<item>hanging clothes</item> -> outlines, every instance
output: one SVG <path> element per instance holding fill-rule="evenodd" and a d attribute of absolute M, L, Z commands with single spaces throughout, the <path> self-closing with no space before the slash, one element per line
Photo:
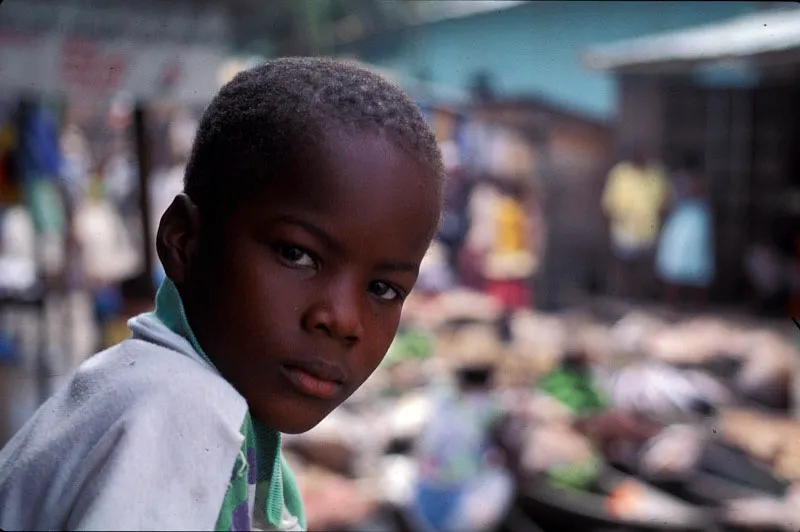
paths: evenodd
<path fill-rule="evenodd" d="M 62 273 L 66 273 L 70 285 L 75 286 L 81 283 L 81 273 L 79 269 L 79 258 L 73 249 L 67 250 L 71 245 L 68 239 L 68 198 L 63 189 L 63 160 L 60 149 L 59 128 L 55 117 L 45 105 L 22 103 L 18 114 L 19 134 L 18 167 L 21 179 L 24 201 L 30 210 L 39 243 L 42 269 L 47 277 Z"/>
<path fill-rule="evenodd" d="M 31 211 L 36 229 L 38 233 L 55 234 L 63 233 L 66 223 L 66 207 L 63 203 L 57 181 L 61 178 L 62 162 L 57 124 L 51 113 L 42 106 L 36 105 L 23 114 L 19 145 L 19 167 L 24 186 L 26 199 Z"/>
<path fill-rule="evenodd" d="M 84 271 L 93 282 L 103 286 L 115 285 L 136 274 L 142 268 L 140 253 L 133 242 L 122 218 L 116 208 L 110 201 L 98 197 L 82 202 L 75 214 L 75 233 L 81 244 Z"/>
<path fill-rule="evenodd" d="M 85 196 L 88 190 L 90 169 L 92 165 L 91 155 L 86 138 L 82 130 L 74 125 L 68 125 L 59 139 L 63 162 L 62 175 L 71 201 L 75 204 L 79 202 L 81 198 Z"/>
<path fill-rule="evenodd" d="M 20 145 L 21 159 L 20 163 L 25 178 L 36 177 L 50 179 L 57 179 L 61 176 L 62 161 L 57 121 L 50 111 L 43 106 L 35 105 L 24 120 L 21 132 L 21 141 Z"/>

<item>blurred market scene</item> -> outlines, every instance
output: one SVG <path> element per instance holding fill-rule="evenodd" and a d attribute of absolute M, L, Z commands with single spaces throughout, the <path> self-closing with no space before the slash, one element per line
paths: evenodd
<path fill-rule="evenodd" d="M 386 360 L 359 391 L 311 432 L 285 437 L 284 448 L 303 492 L 310 530 L 550 531 L 569 530 L 800 530 L 800 322 L 800 270 L 800 8 L 796 3 L 748 2 L 257 0 L 7 0 L 0 5 L 0 447 L 85 359 L 128 336 L 126 319 L 150 309 L 163 275 L 153 244 L 160 216 L 182 188 L 183 172 L 202 111 L 219 88 L 241 70 L 279 56 L 324 55 L 362 63 L 401 85 L 420 105 L 439 139 L 447 173 L 445 212 Z"/>

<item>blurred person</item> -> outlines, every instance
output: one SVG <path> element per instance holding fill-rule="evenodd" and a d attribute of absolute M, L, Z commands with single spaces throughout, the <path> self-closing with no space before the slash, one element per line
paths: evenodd
<path fill-rule="evenodd" d="M 485 260 L 491 248 L 495 235 L 494 215 L 496 203 L 499 198 L 499 193 L 495 184 L 486 179 L 479 179 L 472 188 L 467 209 L 470 222 L 465 241 L 459 259 L 459 278 L 461 283 L 468 288 L 481 291 L 485 288 L 485 280 L 483 266 Z"/>
<path fill-rule="evenodd" d="M 502 420 L 498 404 L 491 393 L 494 367 L 490 362 L 470 361 L 455 369 L 455 387 L 437 391 L 433 413 L 421 434 L 416 453 L 418 461 L 418 477 L 414 507 L 423 528 L 439 531 L 454 530 L 491 530 L 503 514 L 511 495 L 511 482 L 491 453 L 500 447 L 499 430 Z"/>
<path fill-rule="evenodd" d="M 668 198 L 669 187 L 660 164 L 648 157 L 640 147 L 630 149 L 627 157 L 613 167 L 609 174 L 602 198 L 602 206 L 610 221 L 613 262 L 611 272 L 611 288 L 614 295 L 626 297 L 640 297 L 644 295 L 650 274 L 652 256 L 660 230 L 661 212 Z"/>
<path fill-rule="evenodd" d="M 506 313 L 530 307 L 530 279 L 535 267 L 533 254 L 530 248 L 530 221 L 525 208 L 524 199 L 526 192 L 522 186 L 514 183 L 502 183 L 500 187 L 501 194 L 495 203 L 493 213 L 494 238 L 486 259 L 484 270 L 487 293 L 498 301 Z"/>
<path fill-rule="evenodd" d="M 444 171 L 435 137 L 414 103 L 396 86 L 360 67 L 327 59 L 290 58 L 271 61 L 240 74 L 222 88 L 203 115 L 186 172 L 185 188 L 162 217 L 156 246 L 167 275 L 157 294 L 155 311 L 130 320 L 133 337 L 89 359 L 0 452 L 0 529 L 88 529 L 301 530 L 305 527 L 302 500 L 280 448 L 281 433 L 301 433 L 315 426 L 362 385 L 382 360 L 396 332 L 404 299 L 414 287 L 418 268 L 434 234 L 440 214 Z"/>
<path fill-rule="evenodd" d="M 686 159 L 682 169 L 684 186 L 679 188 L 676 202 L 664 225 L 658 247 L 656 262 L 656 271 L 659 278 L 664 284 L 666 301 L 673 306 L 683 302 L 688 302 L 697 305 L 704 303 L 707 298 L 707 291 L 714 278 L 715 272 L 713 222 L 706 181 L 702 168 L 702 163 L 699 157 L 692 155 Z M 691 291 L 692 297 L 684 298 L 682 292 Z"/>
<path fill-rule="evenodd" d="M 754 291 L 756 310 L 760 313 L 770 314 L 783 311 L 782 304 L 783 294 L 786 287 L 786 262 L 770 235 L 766 234 L 759 238 L 748 250 L 745 257 L 745 270 Z"/>
<path fill-rule="evenodd" d="M 447 260 L 452 271 L 456 272 L 458 268 L 458 259 L 469 229 L 468 203 L 471 184 L 464 172 L 457 144 L 453 141 L 445 141 L 441 145 L 447 177 L 445 188 L 445 195 L 442 219 L 437 239 L 446 246 Z"/>

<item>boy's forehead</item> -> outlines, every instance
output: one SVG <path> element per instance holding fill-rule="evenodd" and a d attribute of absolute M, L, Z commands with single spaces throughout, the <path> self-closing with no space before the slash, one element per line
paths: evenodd
<path fill-rule="evenodd" d="M 370 132 L 341 132 L 327 135 L 323 143 L 306 150 L 306 157 L 298 161 L 291 173 L 271 183 L 267 192 L 268 205 L 261 204 L 267 214 L 282 211 L 319 220 L 326 226 L 334 225 L 336 230 L 350 233 L 385 232 L 387 237 L 414 243 L 414 247 L 427 248 L 438 221 L 441 198 L 441 183 L 438 175 L 384 136 Z"/>
<path fill-rule="evenodd" d="M 324 140 L 307 151 L 306 157 L 300 161 L 293 176 L 296 182 L 284 192 L 290 193 L 301 187 L 304 194 L 328 202 L 333 199 L 350 203 L 357 207 L 357 202 L 366 200 L 370 204 L 385 202 L 418 204 L 422 197 L 432 195 L 437 199 L 442 182 L 437 174 L 388 138 L 378 133 L 366 132 L 335 132 L 327 134 Z"/>

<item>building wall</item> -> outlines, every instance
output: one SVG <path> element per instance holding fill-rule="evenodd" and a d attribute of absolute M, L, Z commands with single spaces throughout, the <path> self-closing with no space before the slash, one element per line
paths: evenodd
<path fill-rule="evenodd" d="M 588 292 L 601 289 L 603 284 L 607 238 L 604 219 L 600 207 L 600 197 L 611 157 L 613 142 L 613 130 L 609 127 L 564 114 L 538 102 L 496 102 L 473 114 L 489 122 L 505 124 L 523 133 L 530 143 L 536 156 L 531 182 L 535 184 L 536 203 L 544 217 L 544 239 L 540 267 L 533 281 L 533 290 L 537 307 L 543 309 L 557 309 L 575 302 Z"/>
<path fill-rule="evenodd" d="M 605 270 L 607 242 L 606 225 L 601 209 L 601 194 L 612 153 L 613 131 L 579 124 L 562 122 L 554 125 L 547 138 L 548 168 L 548 247 L 547 268 L 540 279 L 539 290 L 544 308 L 557 308 L 577 302 L 582 295 L 602 289 L 606 277 Z"/>
<path fill-rule="evenodd" d="M 699 154 L 704 158 L 715 225 L 714 229 L 717 272 L 712 297 L 718 301 L 737 301 L 747 296 L 747 280 L 744 269 L 744 258 L 753 242 L 769 235 L 785 253 L 790 253 L 793 239 L 797 232 L 795 215 L 787 201 L 795 185 L 797 153 L 792 147 L 797 145 L 800 132 L 796 117 L 800 111 L 800 80 L 763 83 L 754 88 L 702 86 L 686 78 L 622 78 L 620 82 L 620 111 L 614 135 L 619 146 L 636 139 L 647 148 L 660 155 L 670 168 L 677 168 L 689 153 Z"/>
<path fill-rule="evenodd" d="M 362 41 L 343 48 L 340 53 L 355 55 L 368 62 L 398 71 L 403 76 L 422 77 L 431 82 L 464 90 L 469 88 L 475 74 L 483 70 L 490 75 L 497 90 L 505 94 L 534 94 L 601 118 L 613 116 L 616 110 L 615 84 L 610 75 L 586 71 L 580 64 L 580 53 L 592 45 L 713 22 L 755 11 L 757 2 L 626 2 L 622 1 L 592 2 L 573 1 L 561 2 L 536 1 L 502 11 L 440 22 Z"/>
<path fill-rule="evenodd" d="M 630 147 L 637 147 L 653 155 L 662 154 L 665 147 L 663 136 L 665 112 L 665 92 L 661 83 L 654 79 L 629 77 L 618 81 L 619 92 L 618 92 L 615 140 L 617 155 L 621 155 L 621 150 Z M 701 107 L 700 114 L 704 113 Z"/>

